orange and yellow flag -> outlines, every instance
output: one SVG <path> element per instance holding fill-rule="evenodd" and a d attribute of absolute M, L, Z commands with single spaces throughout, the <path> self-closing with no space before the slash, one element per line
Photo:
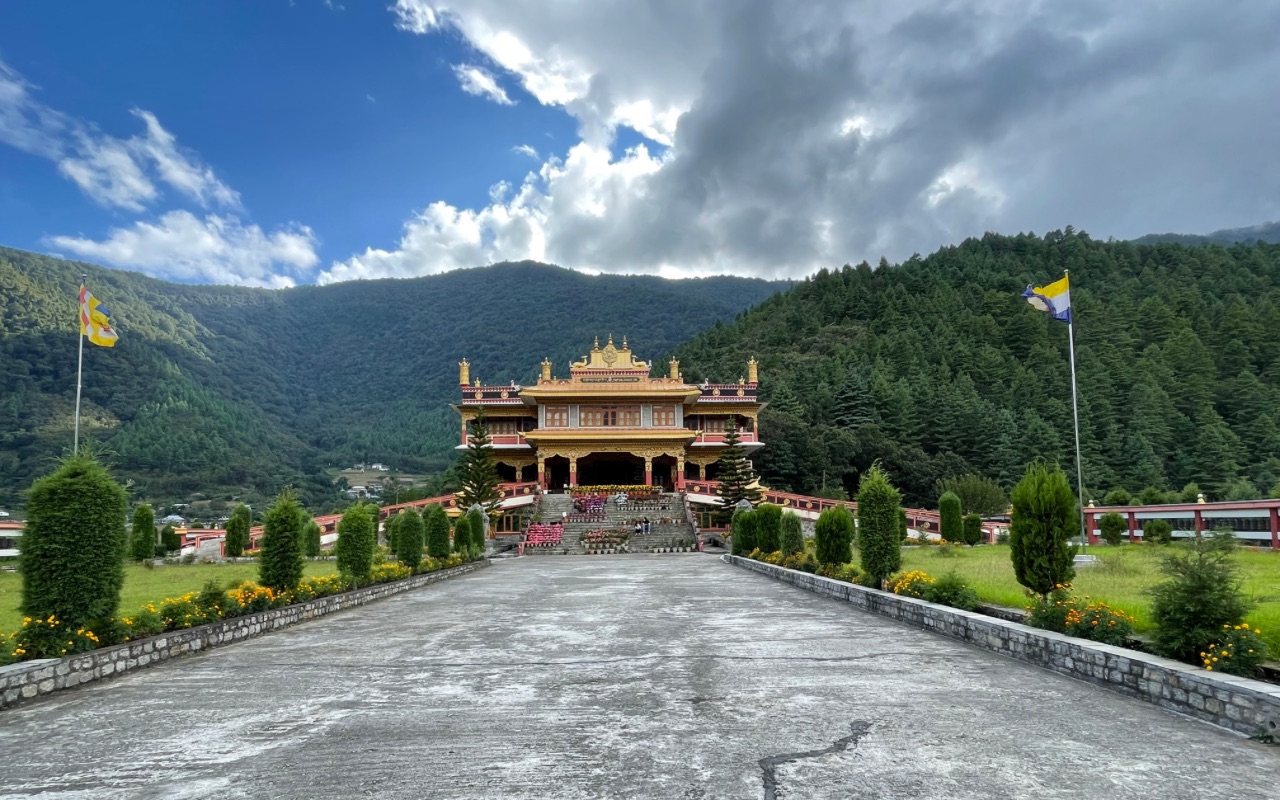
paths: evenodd
<path fill-rule="evenodd" d="M 110 312 L 89 292 L 85 286 L 81 284 L 79 292 L 79 310 L 81 334 L 88 337 L 89 341 L 96 345 L 107 347 L 113 347 L 119 337 L 109 323 Z"/>

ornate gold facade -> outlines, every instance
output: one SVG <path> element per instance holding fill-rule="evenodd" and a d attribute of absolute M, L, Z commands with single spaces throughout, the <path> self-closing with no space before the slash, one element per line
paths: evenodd
<path fill-rule="evenodd" d="M 489 422 L 496 462 L 505 480 L 535 480 L 544 488 L 607 483 L 659 483 L 672 490 L 682 487 L 686 479 L 701 479 L 718 459 L 728 424 L 737 425 L 742 445 L 750 451 L 762 446 L 756 422 L 763 404 L 757 400 L 758 366 L 753 358 L 747 364 L 748 379 L 728 384 L 685 384 L 676 359 L 670 360 L 666 376 L 652 377 L 652 362 L 637 359 L 624 336 L 620 347 L 610 334 L 602 348 L 598 337 L 587 354 L 570 364 L 567 377 L 556 377 L 550 359 L 542 360 L 535 385 L 485 386 L 476 378 L 472 384 L 469 362 L 459 361 L 460 402 L 453 406 L 461 416 L 460 449 L 466 446 L 467 427 L 482 408 Z"/>

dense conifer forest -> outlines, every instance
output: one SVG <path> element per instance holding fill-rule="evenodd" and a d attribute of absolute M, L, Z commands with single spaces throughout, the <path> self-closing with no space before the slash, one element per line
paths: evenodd
<path fill-rule="evenodd" d="M 0 247 L 0 508 L 17 505 L 21 490 L 71 446 L 76 364 L 76 292 L 81 273 L 88 273 L 90 289 L 110 309 L 121 340 L 113 349 L 85 345 L 83 431 L 144 497 L 179 499 L 190 493 L 271 494 L 292 483 L 309 506 L 323 505 L 333 492 L 323 468 L 369 460 L 420 473 L 442 470 L 452 462 L 458 431 L 456 414 L 447 407 L 457 396 L 457 361 L 466 356 L 485 383 L 532 382 L 543 357 L 550 357 L 560 373 L 586 350 L 594 335 L 627 334 L 641 356 L 655 359 L 716 320 L 728 320 L 789 284 L 740 278 L 669 281 L 651 277 L 591 276 L 537 263 L 502 264 L 425 278 L 300 287 L 281 291 L 179 284 Z"/>
<path fill-rule="evenodd" d="M 733 372 L 748 354 L 760 358 L 761 394 L 769 403 L 760 420 L 765 447 L 755 459 L 767 484 L 799 491 L 855 491 L 861 474 L 879 459 L 911 503 L 934 504 L 940 479 L 974 470 L 1011 487 L 1029 459 L 1046 456 L 1074 472 L 1067 326 L 1036 311 L 1019 295 L 1030 284 L 1044 284 L 1071 270 L 1086 490 L 1098 499 L 1116 488 L 1178 490 L 1193 481 L 1212 498 L 1243 498 L 1269 491 L 1280 477 L 1280 244 L 1194 246 L 1097 241 L 1070 229 L 1040 237 L 987 235 L 896 266 L 862 264 L 819 273 L 786 293 L 775 296 L 730 324 L 717 324 L 678 350 L 687 379 Z"/>
<path fill-rule="evenodd" d="M 122 339 L 115 349 L 86 347 L 84 420 L 90 437 L 142 494 L 178 497 L 190 492 L 271 493 L 290 482 L 313 507 L 333 495 L 324 468 L 375 459 L 411 471 L 436 472 L 451 464 L 456 436 L 456 361 L 466 356 L 485 383 L 531 382 L 542 356 L 551 357 L 559 373 L 601 333 L 627 334 L 640 355 L 660 363 L 675 352 L 687 380 L 736 380 L 750 355 L 761 360 L 764 449 L 755 459 L 767 485 L 804 492 L 855 493 L 862 473 L 879 460 L 912 504 L 934 504 L 940 479 L 977 471 L 1009 487 L 1031 458 L 1046 457 L 1073 466 L 1067 328 L 1029 307 L 1020 292 L 1071 269 L 1087 490 L 1098 499 L 1113 489 L 1176 491 L 1193 482 L 1212 497 L 1246 497 L 1270 490 L 1280 475 L 1280 246 L 1261 242 L 1227 246 L 1101 242 L 1070 229 L 1041 237 L 989 235 L 901 263 L 824 270 L 795 286 L 736 278 L 677 281 L 582 274 L 535 263 L 504 264 L 413 280 L 364 282 L 278 291 L 179 284 L 0 248 L 0 504 L 15 505 L 21 488 L 69 447 L 75 373 L 74 293 L 81 271 L 115 316 Z"/>

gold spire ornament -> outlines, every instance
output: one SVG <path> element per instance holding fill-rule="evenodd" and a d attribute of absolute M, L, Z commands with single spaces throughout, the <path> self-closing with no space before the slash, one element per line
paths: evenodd
<path fill-rule="evenodd" d="M 465 358 L 462 361 L 458 362 L 459 370 L 459 384 L 465 386 L 470 383 L 469 372 L 470 365 Z"/>

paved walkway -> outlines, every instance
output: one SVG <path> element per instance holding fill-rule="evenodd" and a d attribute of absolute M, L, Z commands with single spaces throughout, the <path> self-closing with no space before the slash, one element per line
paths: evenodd
<path fill-rule="evenodd" d="M 865 798 L 1260 798 L 1280 795 L 1280 748 L 1265 747 L 1127 698 L 871 616 L 723 564 L 710 556 L 634 556 L 524 559 L 271 635 L 0 714 L 0 796 L 171 798 L 605 798 Z"/>

